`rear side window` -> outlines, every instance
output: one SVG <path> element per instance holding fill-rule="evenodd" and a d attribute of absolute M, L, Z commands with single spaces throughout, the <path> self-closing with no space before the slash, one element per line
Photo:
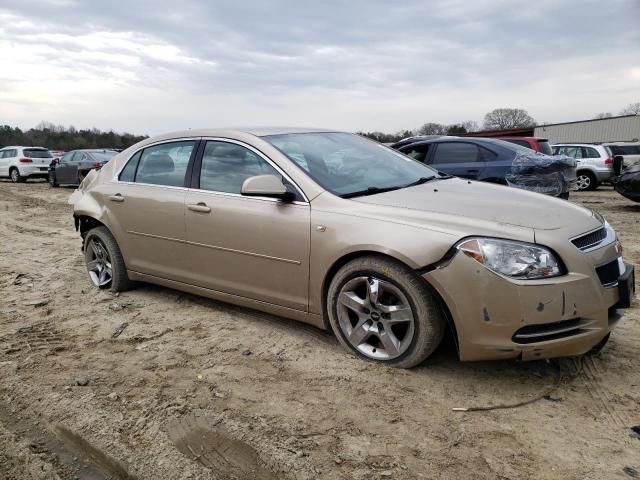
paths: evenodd
<path fill-rule="evenodd" d="M 600 158 L 600 154 L 598 152 L 595 148 L 585 147 L 581 147 L 582 149 L 582 158 Z"/>
<path fill-rule="evenodd" d="M 432 164 L 447 164 L 468 163 L 480 161 L 479 148 L 474 144 L 458 142 L 453 142 L 449 143 L 438 143 Z"/>
<path fill-rule="evenodd" d="M 150 147 L 144 149 L 140 158 L 135 177 L 134 182 L 156 185 L 171 186 L 184 186 L 185 180 L 185 176 L 190 157 L 196 142 L 194 141 L 183 141 L 166 143 Z"/>
<path fill-rule="evenodd" d="M 34 158 L 53 158 L 51 154 L 48 150 L 36 149 L 25 149 L 24 148 L 23 153 L 25 157 Z"/>
<path fill-rule="evenodd" d="M 200 178 L 200 189 L 211 191 L 240 194 L 242 185 L 247 178 L 258 175 L 274 175 L 282 179 L 280 174 L 266 161 L 245 147 L 235 144 L 218 141 L 208 141 L 203 154 Z"/>
<path fill-rule="evenodd" d="M 401 150 L 404 154 L 418 161 L 423 162 L 425 161 L 429 148 L 429 144 L 423 144 L 419 145 L 411 146 L 405 148 Z"/>
<path fill-rule="evenodd" d="M 640 155 L 640 145 L 630 145 L 626 146 L 616 145 L 609 145 L 608 147 L 614 155 Z"/>
<path fill-rule="evenodd" d="M 124 168 L 120 173 L 119 180 L 125 182 L 133 182 L 135 178 L 135 175 L 139 161 L 141 156 L 141 152 L 137 152 L 128 162 Z"/>

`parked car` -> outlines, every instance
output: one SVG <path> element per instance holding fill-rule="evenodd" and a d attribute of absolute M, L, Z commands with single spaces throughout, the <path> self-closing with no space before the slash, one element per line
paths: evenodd
<path fill-rule="evenodd" d="M 153 283 L 303 321 L 334 332 L 341 344 L 362 358 L 398 368 L 418 365 L 435 350 L 448 326 L 456 338 L 461 360 L 516 358 L 525 360 L 581 354 L 603 345 L 633 296 L 633 267 L 624 264 L 616 234 L 600 215 L 577 205 L 525 191 L 450 177 L 380 144 L 354 134 L 310 129 L 246 129 L 242 130 L 189 130 L 147 139 L 120 153 L 99 171 L 92 171 L 71 197 L 75 225 L 81 235 L 88 275 L 93 286 L 115 292 L 130 288 L 135 280 Z"/>
<path fill-rule="evenodd" d="M 394 143 L 387 145 L 397 150 L 406 145 L 414 143 L 418 141 L 444 137 L 444 135 L 418 135 L 414 136 L 406 137 Z"/>
<path fill-rule="evenodd" d="M 0 177 L 8 177 L 15 183 L 24 182 L 29 178 L 46 178 L 48 173 L 49 167 L 52 157 L 51 153 L 45 148 L 39 147 L 15 146 L 10 146 L 0 149 Z"/>
<path fill-rule="evenodd" d="M 400 147 L 399 151 L 442 172 L 464 178 L 513 186 L 568 199 L 570 190 L 574 189 L 575 175 L 575 161 L 565 157 L 559 158 L 541 154 L 521 146 L 495 139 L 479 137 L 453 137 L 449 136 L 428 140 L 423 140 Z"/>
<path fill-rule="evenodd" d="M 118 153 L 112 150 L 100 149 L 85 149 L 83 150 L 75 150 L 67 152 L 60 159 L 55 159 L 51 162 L 48 174 L 48 179 L 51 186 L 56 187 L 60 185 L 76 185 L 80 184 L 88 172 L 93 169 L 99 169 Z"/>
<path fill-rule="evenodd" d="M 506 141 L 514 144 L 519 145 L 544 154 L 549 155 L 553 155 L 551 147 L 549 143 L 548 139 L 541 138 L 535 137 L 493 137 L 499 140 Z"/>
<path fill-rule="evenodd" d="M 635 202 L 640 202 L 640 165 L 633 165 L 624 169 L 616 178 L 614 184 L 614 189 L 620 194 L 626 198 Z"/>
<path fill-rule="evenodd" d="M 597 189 L 600 184 L 604 182 L 611 182 L 615 175 L 613 168 L 613 154 L 609 148 L 603 145 L 589 144 L 557 144 L 552 146 L 553 155 L 565 155 L 576 159 L 578 164 L 577 167 L 577 189 L 589 191 Z"/>
<path fill-rule="evenodd" d="M 626 167 L 630 167 L 636 165 L 640 165 L 640 143 L 636 142 L 617 142 L 615 143 L 609 143 L 605 144 L 614 156 L 622 156 Z"/>

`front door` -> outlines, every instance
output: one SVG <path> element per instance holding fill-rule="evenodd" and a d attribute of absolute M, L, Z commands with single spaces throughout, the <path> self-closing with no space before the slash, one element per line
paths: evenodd
<path fill-rule="evenodd" d="M 431 146 L 436 148 L 434 154 L 429 157 L 429 162 L 432 167 L 447 174 L 470 179 L 481 179 L 484 177 L 483 172 L 485 165 L 481 155 L 479 147 L 471 143 L 457 142 L 439 142 Z"/>
<path fill-rule="evenodd" d="M 74 184 L 78 183 L 77 168 L 79 161 L 84 155 L 84 153 L 79 151 L 73 151 L 65 154 L 60 158 L 59 163 L 55 168 L 56 179 L 59 184 Z"/>
<path fill-rule="evenodd" d="M 241 196 L 241 186 L 245 179 L 255 175 L 271 174 L 282 178 L 281 173 L 257 151 L 233 142 L 211 140 L 206 142 L 202 156 L 200 169 L 195 175 L 193 188 L 186 193 L 186 235 L 194 283 L 205 288 L 304 311 L 308 308 L 309 251 L 310 247 L 310 207 L 297 189 L 298 201 L 287 203 L 271 198 Z"/>

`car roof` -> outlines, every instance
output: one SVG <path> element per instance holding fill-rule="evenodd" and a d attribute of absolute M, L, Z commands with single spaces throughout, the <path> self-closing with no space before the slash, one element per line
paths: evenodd
<path fill-rule="evenodd" d="M 213 129 L 193 129 L 166 133 L 158 137 L 174 138 L 203 136 L 204 137 L 211 137 L 242 134 L 249 134 L 258 137 L 273 135 L 301 133 L 345 133 L 337 129 L 317 128 L 295 127 L 258 127 L 236 127 Z"/>
<path fill-rule="evenodd" d="M 5 146 L 7 147 L 2 147 L 0 150 L 9 149 L 18 149 L 16 148 L 25 149 L 30 149 L 45 150 L 49 150 L 45 147 L 25 146 Z"/>

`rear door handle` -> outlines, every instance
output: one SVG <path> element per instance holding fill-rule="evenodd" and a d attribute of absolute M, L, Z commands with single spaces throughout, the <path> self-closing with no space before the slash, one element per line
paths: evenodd
<path fill-rule="evenodd" d="M 109 198 L 111 201 L 118 202 L 124 202 L 124 197 L 119 193 L 109 196 Z"/>
<path fill-rule="evenodd" d="M 204 202 L 200 202 L 197 204 L 188 204 L 187 207 L 188 209 L 196 212 L 205 213 L 209 213 L 211 210 L 211 208 L 207 206 Z"/>

